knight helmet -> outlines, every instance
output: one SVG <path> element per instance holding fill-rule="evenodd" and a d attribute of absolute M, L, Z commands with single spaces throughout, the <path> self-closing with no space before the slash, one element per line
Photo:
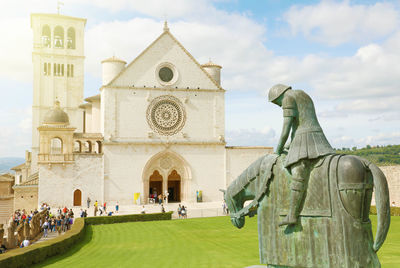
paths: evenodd
<path fill-rule="evenodd" d="M 286 85 L 280 84 L 276 84 L 278 85 L 274 85 L 269 91 L 268 98 L 271 103 L 273 101 L 280 97 L 283 93 L 290 89 L 291 89 L 291 87 Z"/>

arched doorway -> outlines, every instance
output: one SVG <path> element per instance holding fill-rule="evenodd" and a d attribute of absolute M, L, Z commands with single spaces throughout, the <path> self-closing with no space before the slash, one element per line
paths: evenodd
<path fill-rule="evenodd" d="M 162 186 L 163 178 L 161 174 L 160 174 L 158 170 L 155 170 L 152 174 L 149 179 L 149 197 L 154 199 L 157 200 L 158 195 L 162 193 L 163 191 Z"/>
<path fill-rule="evenodd" d="M 74 197 L 73 206 L 81 206 L 82 204 L 82 194 L 80 190 L 78 189 L 74 191 Z"/>
<path fill-rule="evenodd" d="M 181 200 L 180 196 L 181 190 L 181 177 L 176 170 L 172 170 L 172 171 L 168 177 L 168 183 L 167 190 L 168 188 L 169 197 L 168 195 L 169 202 L 180 202 Z"/>
<path fill-rule="evenodd" d="M 145 202 L 148 202 L 152 191 L 150 188 L 157 187 L 157 194 L 164 193 L 169 190 L 168 188 L 173 188 L 174 191 L 169 198 L 169 200 L 173 200 L 177 202 L 183 202 L 191 200 L 193 198 L 191 194 L 191 171 L 190 166 L 186 160 L 182 156 L 175 152 L 167 149 L 152 156 L 147 162 L 143 169 L 142 177 L 143 183 L 143 195 Z M 158 179 L 150 179 L 151 176 L 155 175 L 156 170 Z M 158 187 L 153 183 L 150 181 L 158 181 Z"/>

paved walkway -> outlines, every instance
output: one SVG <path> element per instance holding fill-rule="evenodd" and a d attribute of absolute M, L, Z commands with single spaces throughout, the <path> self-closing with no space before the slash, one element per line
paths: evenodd
<path fill-rule="evenodd" d="M 207 217 L 224 216 L 222 206 L 222 202 L 215 202 L 193 203 L 174 203 L 164 204 L 165 211 L 173 211 L 172 219 L 178 218 L 177 209 L 179 204 L 184 205 L 187 209 L 187 217 L 190 218 Z M 115 215 L 140 214 L 142 210 L 143 205 L 120 205 L 119 212 L 115 214 L 115 204 L 111 204 L 111 206 L 107 206 L 107 212 L 112 211 L 114 216 Z M 89 208 L 83 206 L 81 207 L 74 207 L 73 210 L 75 217 L 80 217 L 80 213 L 81 209 L 87 210 L 88 216 L 94 216 L 94 212 L 93 201 Z M 146 213 L 161 213 L 161 206 L 157 204 L 149 204 L 145 205 L 144 204 Z M 53 213 L 56 209 L 52 208 Z M 99 211 L 96 215 L 99 216 Z M 102 216 L 105 216 L 104 212 Z"/>
<path fill-rule="evenodd" d="M 45 238 L 42 234 L 42 237 L 40 239 L 33 243 L 33 244 L 43 242 L 56 237 L 59 236 L 57 231 L 53 232 L 48 232 L 48 236 L 46 237 Z M 61 235 L 64 234 L 62 231 Z"/>

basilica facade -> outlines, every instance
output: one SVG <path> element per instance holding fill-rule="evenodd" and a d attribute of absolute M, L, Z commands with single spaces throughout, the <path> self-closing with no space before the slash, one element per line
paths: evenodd
<path fill-rule="evenodd" d="M 97 95 L 84 99 L 83 81 L 84 77 L 84 37 L 85 19 L 55 14 L 31 14 L 31 21 L 34 41 L 33 60 L 34 65 L 32 148 L 26 155 L 26 163 L 14 168 L 16 177 L 14 208 L 33 208 L 45 201 L 51 206 L 81 206 L 88 198 L 109 203 L 118 202 L 123 205 L 149 202 L 149 198 L 160 193 L 167 194 L 170 202 L 195 202 L 200 191 L 204 202 L 222 201 L 222 194 L 218 189 L 223 189 L 252 162 L 261 156 L 272 152 L 272 147 L 227 147 L 225 140 L 225 90 L 221 86 L 221 66 L 211 62 L 200 64 L 172 34 L 166 22 L 160 29 L 161 35 L 129 64 L 114 56 L 102 61 L 102 84 Z"/>

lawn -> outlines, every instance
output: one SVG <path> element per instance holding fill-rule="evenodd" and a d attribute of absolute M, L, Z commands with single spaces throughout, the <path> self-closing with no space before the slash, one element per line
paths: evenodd
<path fill-rule="evenodd" d="M 256 217 L 251 219 L 247 218 L 245 227 L 240 230 L 231 225 L 228 217 L 217 217 L 215 218 L 206 218 L 166 221 L 126 223 L 95 226 L 89 226 L 84 240 L 65 254 L 54 257 L 35 267 L 138 267 L 142 268 L 167 267 L 244 267 L 259 264 L 257 224 Z M 383 247 L 378 253 L 383 267 L 400 267 L 400 217 L 392 217 L 392 222 L 388 237 Z M 376 216 L 371 216 L 374 223 L 376 222 Z"/>

